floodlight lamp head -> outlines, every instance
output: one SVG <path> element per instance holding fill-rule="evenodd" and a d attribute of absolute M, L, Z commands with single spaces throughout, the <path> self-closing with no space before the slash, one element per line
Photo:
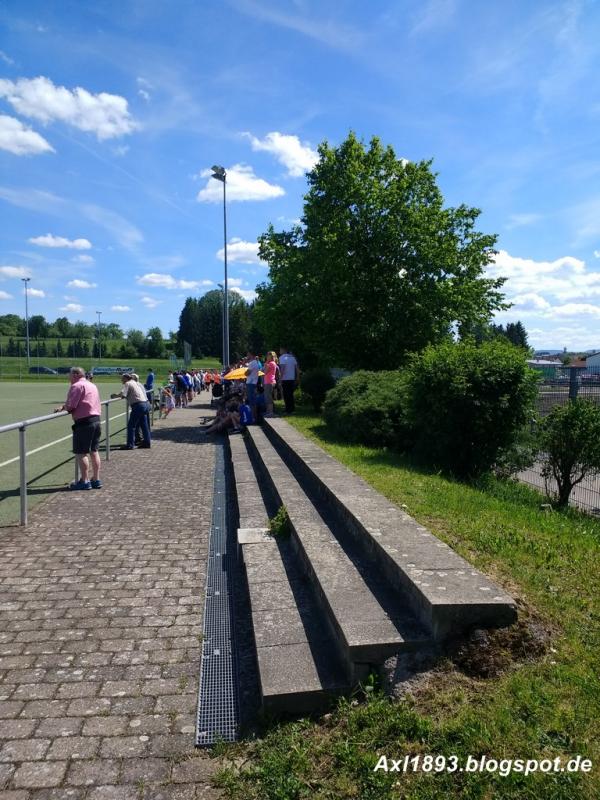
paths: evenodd
<path fill-rule="evenodd" d="M 211 166 L 212 173 L 212 177 L 222 182 L 225 182 L 226 176 L 226 172 L 223 166 L 216 165 Z"/>

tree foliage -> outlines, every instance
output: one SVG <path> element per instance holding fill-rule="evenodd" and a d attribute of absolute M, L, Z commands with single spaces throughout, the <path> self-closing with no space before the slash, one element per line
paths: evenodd
<path fill-rule="evenodd" d="M 499 338 L 478 347 L 468 342 L 442 344 L 426 348 L 423 352 L 413 357 L 408 376 L 408 414 L 417 452 L 431 465 L 443 468 L 461 477 L 474 477 L 493 467 L 504 450 L 514 446 L 523 428 L 533 418 L 539 375 L 527 366 L 524 351 Z"/>
<path fill-rule="evenodd" d="M 177 337 L 181 348 L 185 340 L 191 344 L 193 355 L 197 357 L 213 357 L 221 359 L 223 354 L 223 293 L 219 290 L 211 290 L 200 298 L 188 297 L 181 312 Z M 247 353 L 250 343 L 252 323 L 252 309 L 241 295 L 234 291 L 230 291 L 228 301 L 230 343 L 229 341 L 230 358 L 232 362 L 238 360 Z"/>
<path fill-rule="evenodd" d="M 542 453 L 543 467 L 542 473 L 546 479 L 554 479 L 557 486 L 556 498 L 558 507 L 567 507 L 572 489 L 589 476 L 600 474 L 600 406 L 589 400 L 576 399 L 563 406 L 555 406 L 547 417 L 541 423 L 539 444 Z"/>
<path fill-rule="evenodd" d="M 479 211 L 465 206 L 446 208 L 429 161 L 413 163 L 398 159 L 391 147 L 384 147 L 375 137 L 367 147 L 352 134 L 337 148 L 321 144 L 317 166 L 309 173 L 302 223 L 288 231 L 276 232 L 272 226 L 259 240 L 259 256 L 269 264 L 269 282 L 258 286 L 257 321 L 268 340 L 289 344 L 301 356 L 315 354 L 321 364 L 355 368 L 390 368 L 405 363 L 408 354 L 480 322 L 487 322 L 494 311 L 504 307 L 500 290 L 503 280 L 484 278 L 484 269 L 493 257 L 496 237 L 474 230 Z"/>

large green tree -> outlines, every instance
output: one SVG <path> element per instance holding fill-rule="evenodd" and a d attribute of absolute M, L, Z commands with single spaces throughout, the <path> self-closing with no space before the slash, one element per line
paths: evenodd
<path fill-rule="evenodd" d="M 188 297 L 180 315 L 178 335 L 178 342 L 188 341 L 191 345 L 193 355 L 197 357 L 209 356 L 222 359 L 223 292 L 219 290 L 211 290 L 199 299 Z M 248 304 L 238 292 L 229 291 L 229 308 L 230 357 L 233 362 L 237 360 L 248 351 L 251 326 L 251 313 Z"/>
<path fill-rule="evenodd" d="M 280 234 L 271 227 L 259 240 L 259 256 L 269 264 L 269 282 L 258 286 L 257 321 L 269 342 L 288 343 L 300 353 L 315 354 L 320 362 L 350 368 L 390 368 L 402 364 L 410 353 L 488 320 L 495 310 L 505 307 L 500 289 L 503 279 L 486 279 L 483 272 L 493 256 L 496 237 L 477 232 L 474 226 L 480 211 L 463 205 L 447 209 L 428 160 L 416 163 L 397 158 L 392 148 L 383 146 L 375 137 L 367 147 L 352 134 L 337 148 L 324 143 L 319 148 L 319 161 L 310 173 L 301 224 Z"/>

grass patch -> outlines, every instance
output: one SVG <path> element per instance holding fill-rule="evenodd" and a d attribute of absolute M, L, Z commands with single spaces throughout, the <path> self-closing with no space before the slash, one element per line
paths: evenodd
<path fill-rule="evenodd" d="M 599 569 L 600 522 L 575 511 L 547 512 L 540 510 L 544 497 L 525 486 L 488 479 L 473 487 L 411 465 L 408 460 L 390 451 L 345 444 L 330 437 L 319 416 L 301 410 L 289 421 L 474 564 L 505 587 L 518 601 L 520 622 L 513 633 L 499 631 L 492 635 L 493 663 L 478 664 L 481 647 L 461 648 L 423 676 L 419 684 L 399 701 L 371 693 L 365 698 L 341 701 L 335 712 L 319 719 L 283 723 L 267 730 L 261 740 L 236 747 L 232 761 L 248 760 L 243 767 L 223 770 L 219 780 L 230 798 L 296 800 L 302 798 L 379 800 L 383 798 L 434 800 L 443 798 L 496 799 L 591 800 L 600 797 L 598 721 L 600 706 Z M 386 773 L 372 771 L 382 753 L 396 759 L 422 754 L 503 759 L 568 759 L 577 754 L 592 759 L 592 773 L 509 774 L 450 773 Z M 530 632 L 540 625 L 549 636 L 543 647 Z"/>

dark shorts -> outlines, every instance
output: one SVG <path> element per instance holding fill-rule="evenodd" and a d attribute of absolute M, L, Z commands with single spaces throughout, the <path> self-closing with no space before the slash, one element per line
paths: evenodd
<path fill-rule="evenodd" d="M 86 454 L 90 452 L 98 452 L 101 432 L 101 425 L 99 416 L 93 416 L 82 420 L 78 420 L 72 425 L 73 435 L 73 452 L 76 454 Z"/>

